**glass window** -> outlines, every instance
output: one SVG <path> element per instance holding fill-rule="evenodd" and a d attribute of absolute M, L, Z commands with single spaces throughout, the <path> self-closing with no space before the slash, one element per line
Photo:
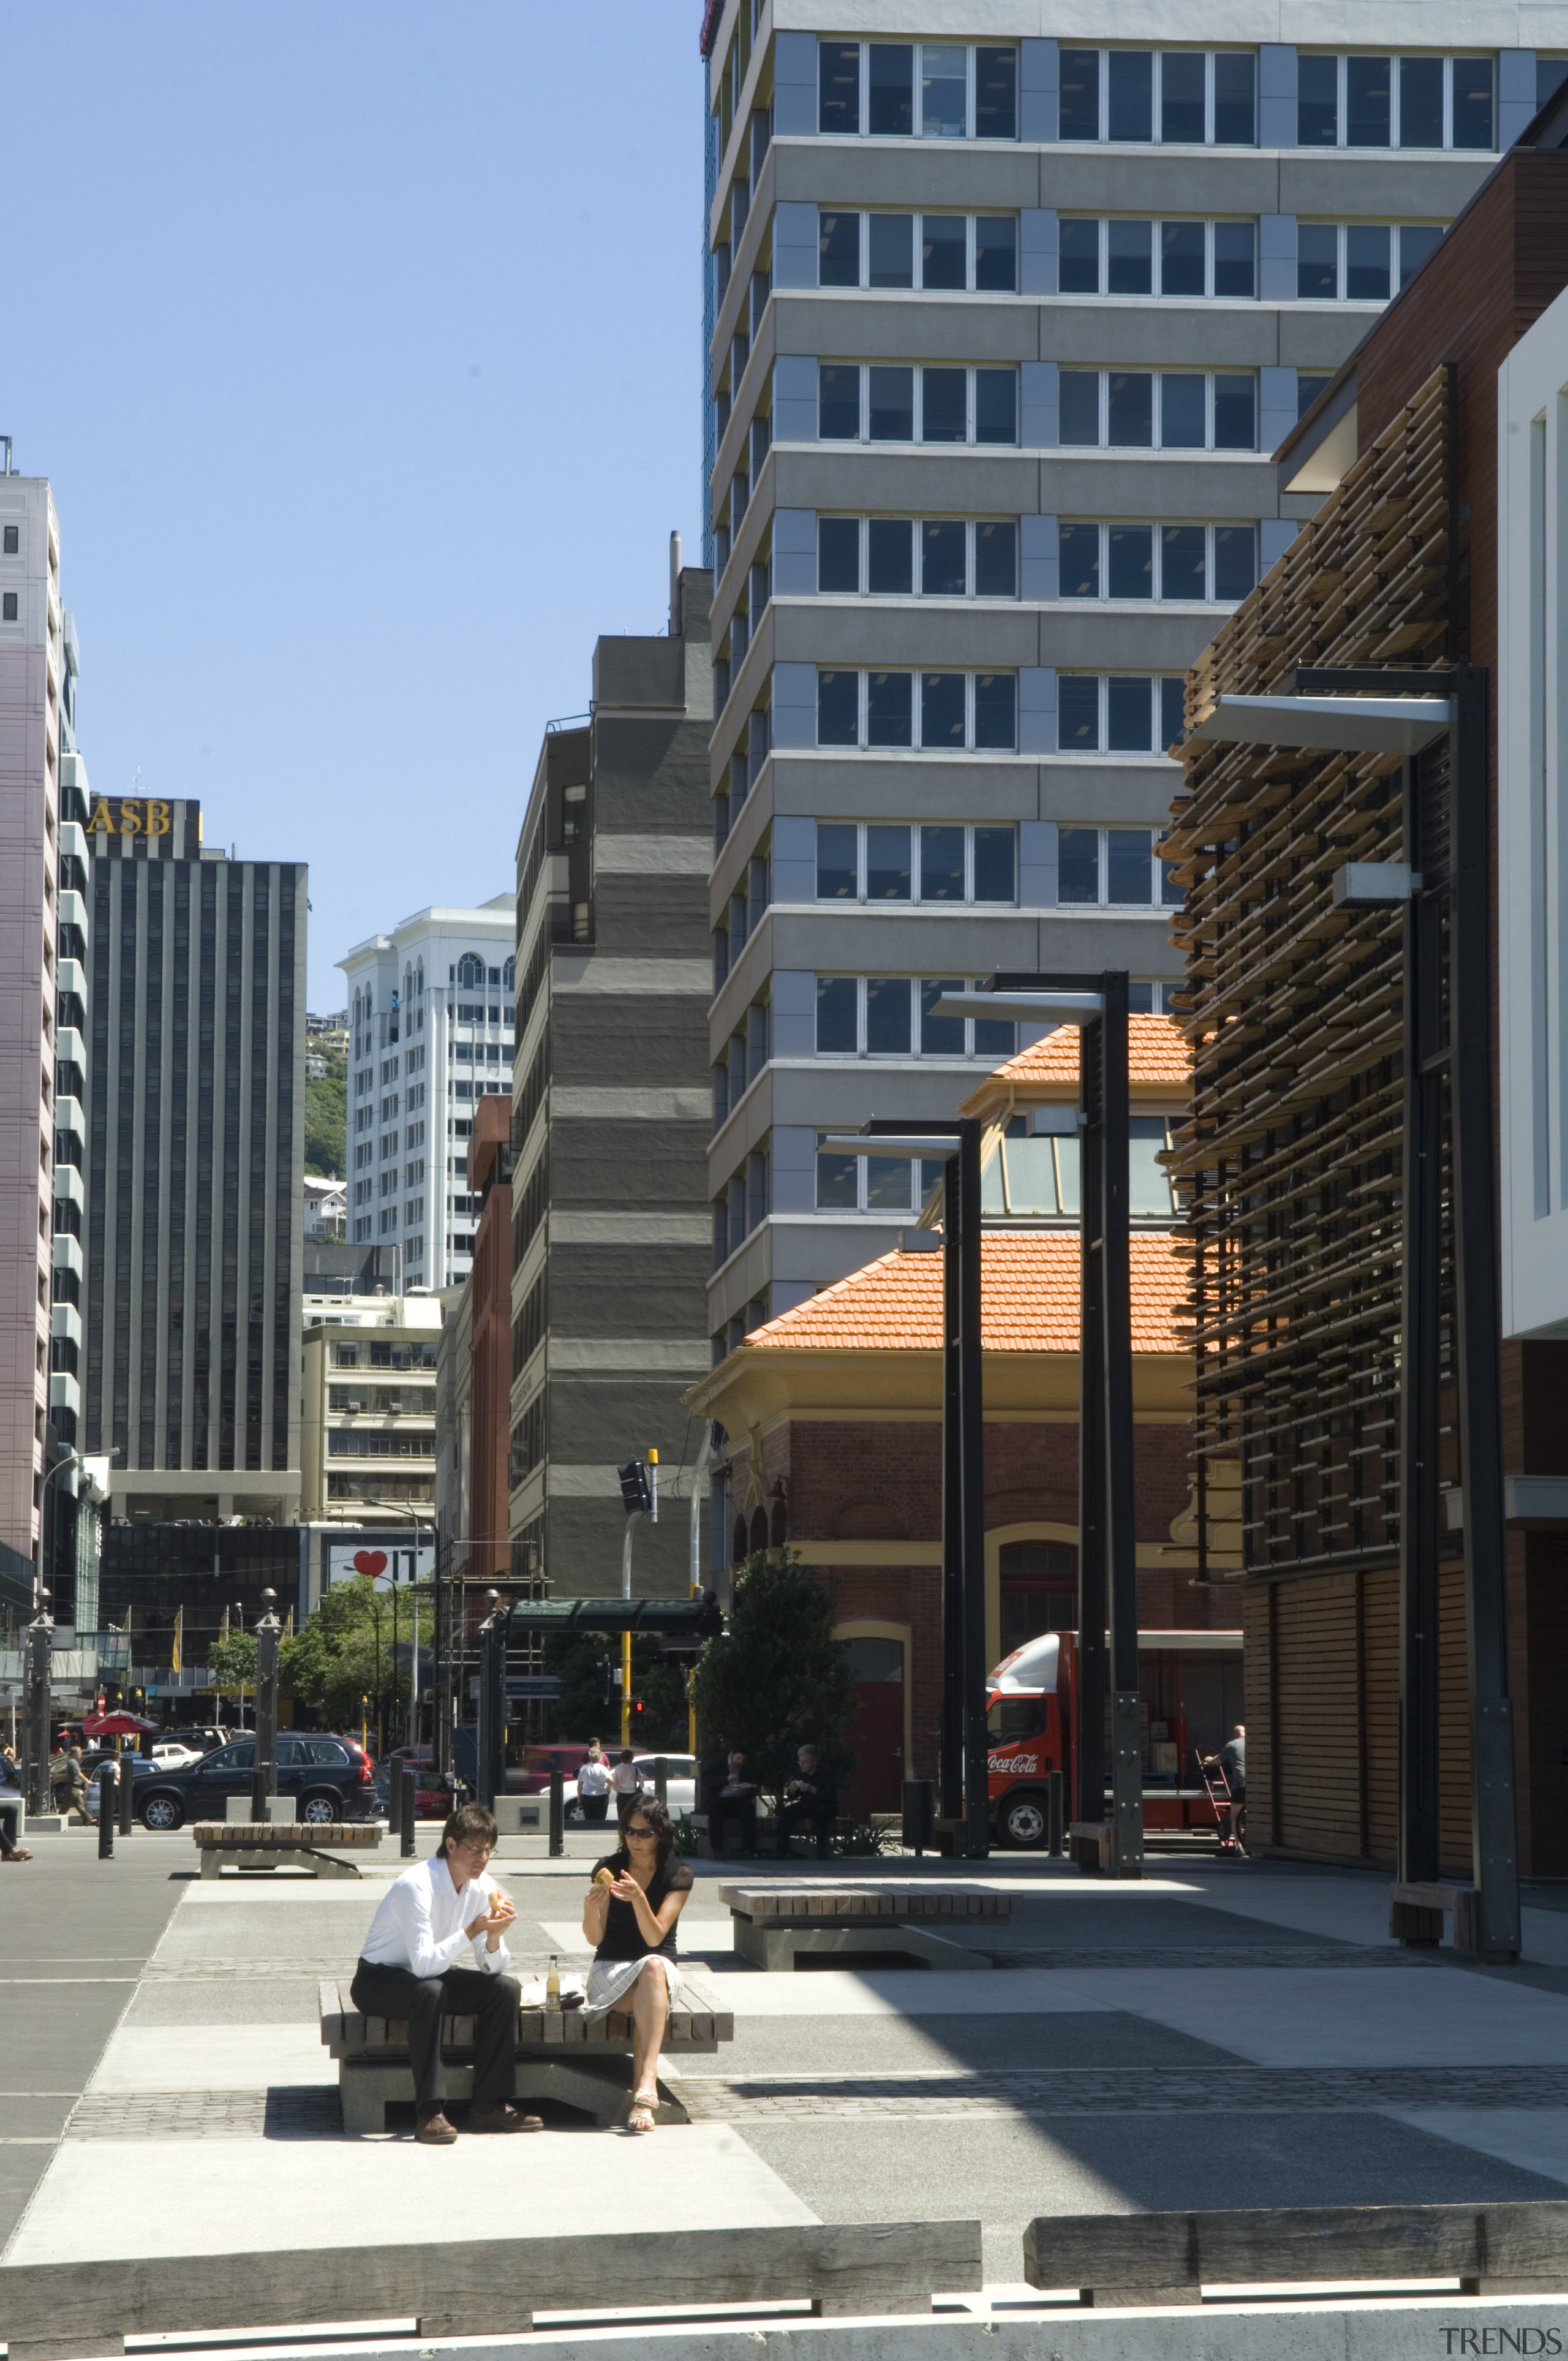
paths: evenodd
<path fill-rule="evenodd" d="M 1399 232 L 1399 285 L 1401 289 L 1408 284 L 1418 269 L 1427 261 L 1442 241 L 1442 230 L 1435 225 L 1404 225 Z"/>
<path fill-rule="evenodd" d="M 1339 292 L 1338 266 L 1338 230 L 1333 224 L 1299 223 L 1297 234 L 1298 256 L 1297 271 L 1299 298 L 1336 300 Z"/>
<path fill-rule="evenodd" d="M 1097 751 L 1100 743 L 1099 708 L 1099 684 L 1095 675 L 1058 675 L 1058 751 L 1071 752 Z"/>
<path fill-rule="evenodd" d="M 967 528 L 961 520 L 927 520 L 921 527 L 922 562 L 921 589 L 924 596 L 962 597 L 965 593 L 967 574 Z"/>
<path fill-rule="evenodd" d="M 1098 294 L 1100 291 L 1100 221 L 1069 216 L 1058 223 L 1058 291 L 1063 293 Z"/>
<path fill-rule="evenodd" d="M 1346 230 L 1346 293 L 1349 300 L 1387 301 L 1391 291 L 1390 261 L 1390 231 L 1387 225 L 1351 224 Z"/>
<path fill-rule="evenodd" d="M 1453 147 L 1457 149 L 1490 149 L 1495 144 L 1494 110 L 1494 59 L 1486 58 L 1455 58 L 1452 63 L 1453 91 Z"/>
<path fill-rule="evenodd" d="M 861 429 L 860 377 L 859 366 L 824 364 L 819 367 L 819 408 L 818 433 L 821 439 L 858 439 Z"/>
<path fill-rule="evenodd" d="M 869 977 L 866 982 L 866 1048 L 869 1055 L 908 1055 L 911 1049 L 910 984 L 906 977 L 885 978 Z M 908 1166 L 905 1165 L 906 1188 Z"/>
<path fill-rule="evenodd" d="M 1016 105 L 1017 52 L 1011 47 L 979 46 L 975 51 L 975 137 L 1013 139 L 1016 135 L 1017 110 Z"/>
<path fill-rule="evenodd" d="M 1353 54 L 1346 59 L 1346 143 L 1353 147 L 1388 147 L 1391 137 L 1391 61 L 1388 58 Z"/>
<path fill-rule="evenodd" d="M 1253 524 L 1217 526 L 1214 533 L 1215 598 L 1236 601 L 1249 595 L 1256 582 L 1256 533 Z"/>
<path fill-rule="evenodd" d="M 853 824 L 818 822 L 817 829 L 817 898 L 858 898 L 858 858 L 857 829 Z"/>
<path fill-rule="evenodd" d="M 1334 56 L 1303 55 L 1298 57 L 1298 114 L 1297 144 L 1300 147 L 1338 145 L 1338 60 Z"/>
<path fill-rule="evenodd" d="M 910 136 L 913 132 L 913 45 L 901 43 L 873 43 L 869 49 L 869 86 L 868 129 L 872 136 Z"/>
<path fill-rule="evenodd" d="M 975 287 L 979 292 L 1017 291 L 1017 225 L 1013 215 L 982 215 L 976 218 L 975 230 L 976 247 Z"/>
<path fill-rule="evenodd" d="M 963 137 L 967 129 L 967 59 L 964 48 L 927 43 L 922 49 L 922 132 L 924 137 Z"/>
<path fill-rule="evenodd" d="M 1013 520 L 980 522 L 975 526 L 975 595 L 979 597 L 1015 597 L 1017 593 L 1017 525 Z"/>
<path fill-rule="evenodd" d="M 858 288 L 861 275 L 861 216 L 858 212 L 818 211 L 819 286 Z"/>
<path fill-rule="evenodd" d="M 1160 291 L 1162 295 L 1202 296 L 1205 292 L 1205 229 L 1202 222 L 1166 222 L 1160 225 Z"/>
<path fill-rule="evenodd" d="M 1157 856 L 1159 861 L 1158 882 L 1160 892 L 1160 899 L 1163 906 L 1180 906 L 1183 900 L 1183 888 L 1175 882 L 1174 872 L 1179 863 L 1167 862 L 1157 846 Z"/>
<path fill-rule="evenodd" d="M 867 674 L 867 744 L 872 747 L 909 747 L 912 742 L 912 675 L 909 672 L 872 671 Z"/>
<path fill-rule="evenodd" d="M 1097 371 L 1062 369 L 1058 378 L 1058 435 L 1062 445 L 1097 446 L 1100 441 L 1100 377 Z"/>
<path fill-rule="evenodd" d="M 1161 595 L 1164 599 L 1203 600 L 1206 596 L 1206 531 L 1201 525 L 1164 526 L 1161 535 Z"/>
<path fill-rule="evenodd" d="M 966 372 L 961 368 L 927 367 L 922 371 L 922 439 L 928 443 L 963 443 L 966 439 Z M 909 371 L 896 373 L 908 378 Z M 873 381 L 878 372 L 872 369 Z"/>
<path fill-rule="evenodd" d="M 1171 1189 L 1167 1170 L 1157 1159 L 1167 1145 L 1167 1122 L 1163 1116 L 1132 1116 L 1129 1121 L 1129 1213 L 1132 1218 L 1170 1219 L 1173 1210 Z"/>
<path fill-rule="evenodd" d="M 859 675 L 853 671 L 819 668 L 817 675 L 817 744 L 855 746 L 859 741 Z"/>
<path fill-rule="evenodd" d="M 1011 673 L 979 673 L 974 677 L 975 745 L 980 750 L 1014 751 L 1016 744 L 1016 676 Z"/>
<path fill-rule="evenodd" d="M 1184 714 L 1184 679 L 1180 676 L 1168 676 L 1160 681 L 1161 713 L 1160 746 L 1163 750 L 1174 744 L 1182 737 L 1185 726 Z"/>
<path fill-rule="evenodd" d="M 860 588 L 860 525 L 855 518 L 819 517 L 817 522 L 819 593 L 857 593 Z"/>
<path fill-rule="evenodd" d="M 1151 681 L 1146 677 L 1112 675 L 1107 684 L 1107 745 L 1110 752 L 1147 752 L 1150 747 L 1150 718 Z"/>
<path fill-rule="evenodd" d="M 869 432 L 871 441 L 908 442 L 914 440 L 914 373 L 912 368 L 873 365 L 869 369 Z"/>
<path fill-rule="evenodd" d="M 858 42 L 819 41 L 819 131 L 824 134 L 858 135 L 860 127 L 860 46 Z"/>
<path fill-rule="evenodd" d="M 1153 528 L 1146 525 L 1112 525 L 1108 534 L 1108 593 L 1113 599 L 1148 599 L 1154 596 L 1153 564 Z"/>
<path fill-rule="evenodd" d="M 973 899 L 978 903 L 1012 903 L 1015 897 L 1015 834 L 1011 827 L 981 827 L 975 828 L 973 845 Z"/>
<path fill-rule="evenodd" d="M 1206 383 L 1202 375 L 1163 373 L 1160 385 L 1161 443 L 1164 448 L 1203 448 L 1206 443 Z"/>
<path fill-rule="evenodd" d="M 908 595 L 913 592 L 912 520 L 874 518 L 868 523 L 868 588 L 872 595 Z"/>
<path fill-rule="evenodd" d="M 1215 449 L 1255 450 L 1256 441 L 1255 414 L 1255 380 L 1252 375 L 1216 374 L 1214 379 L 1213 438 Z"/>
<path fill-rule="evenodd" d="M 874 289 L 909 289 L 914 286 L 913 259 L 913 215 L 874 213 L 869 215 L 869 285 Z"/>
<path fill-rule="evenodd" d="M 817 1159 L 817 1205 L 821 1210 L 858 1210 L 858 1158 L 819 1153 Z"/>
<path fill-rule="evenodd" d="M 921 900 L 961 902 L 965 899 L 965 832 L 962 827 L 940 825 L 921 827 Z"/>
<path fill-rule="evenodd" d="M 927 290 L 963 290 L 967 285 L 966 224 L 963 217 L 928 214 L 922 216 L 922 286 Z"/>
<path fill-rule="evenodd" d="M 981 368 L 975 371 L 975 439 L 978 445 L 1014 445 L 1017 440 L 1017 379 L 1014 368 Z"/>
<path fill-rule="evenodd" d="M 1255 58 L 1252 53 L 1223 52 L 1214 56 L 1214 139 L 1216 144 L 1250 145 L 1255 144 Z"/>
<path fill-rule="evenodd" d="M 1443 148 L 1443 61 L 1438 57 L 1402 58 L 1399 62 L 1399 143 L 1402 148 Z"/>
<path fill-rule="evenodd" d="M 1061 904 L 1091 905 L 1099 902 L 1099 830 L 1090 828 L 1063 828 L 1058 830 L 1058 897 Z"/>
<path fill-rule="evenodd" d="M 857 1049 L 857 981 L 852 977 L 817 977 L 817 1049 L 819 1054 L 853 1054 Z"/>
<path fill-rule="evenodd" d="M 962 749 L 965 741 L 965 681 L 962 673 L 927 673 L 923 675 L 921 740 L 924 748 Z"/>
<path fill-rule="evenodd" d="M 1216 297 L 1255 298 L 1256 291 L 1255 229 L 1252 222 L 1221 222 L 1214 225 L 1213 292 Z"/>
<path fill-rule="evenodd" d="M 1332 380 L 1328 374 L 1303 372 L 1298 372 L 1298 419 L 1304 417 L 1307 412 Z"/>
<path fill-rule="evenodd" d="M 1098 598 L 1100 592 L 1100 527 L 1091 522 L 1062 522 L 1058 529 L 1059 596 L 1064 598 Z"/>
<path fill-rule="evenodd" d="M 907 901 L 912 898 L 911 831 L 907 825 L 871 824 L 866 830 L 866 898 L 870 901 Z"/>
<path fill-rule="evenodd" d="M 1538 54 L 1536 63 L 1536 78 L 1535 97 L 1538 111 L 1552 99 L 1568 78 L 1568 59 L 1558 57 L 1544 57 Z"/>
<path fill-rule="evenodd" d="M 1205 137 L 1205 58 L 1202 52 L 1166 51 L 1161 60 L 1161 138 L 1168 143 L 1202 144 Z"/>
<path fill-rule="evenodd" d="M 956 1017 L 938 1016 L 932 1013 L 938 1001 L 947 993 L 961 991 L 965 986 L 959 979 L 925 980 L 920 986 L 921 1026 L 920 1039 L 921 1054 L 930 1056 L 961 1056 L 964 1051 L 964 1019 Z"/>
<path fill-rule="evenodd" d="M 876 1212 L 907 1212 L 912 1209 L 910 1160 L 886 1158 L 866 1158 L 866 1210 Z M 906 1042 L 903 1054 L 908 1054 Z"/>
<path fill-rule="evenodd" d="M 1153 440 L 1153 378 L 1150 372 L 1111 371 L 1108 383 L 1108 444 L 1113 447 L 1151 447 Z"/>
<path fill-rule="evenodd" d="M 1110 904 L 1147 905 L 1151 898 L 1152 831 L 1146 829 L 1112 829 L 1107 830 L 1107 899 Z"/>
<path fill-rule="evenodd" d="M 1152 51 L 1111 50 L 1108 62 L 1108 137 L 1113 141 L 1148 142 L 1153 137 L 1153 55 Z"/>
<path fill-rule="evenodd" d="M 1058 105 L 1058 136 L 1061 140 L 1098 140 L 1100 129 L 1100 50 L 1062 47 L 1058 54 L 1059 92 Z"/>
<path fill-rule="evenodd" d="M 1107 285 L 1109 293 L 1146 294 L 1152 291 L 1152 224 L 1147 221 L 1112 219 L 1107 225 Z"/>

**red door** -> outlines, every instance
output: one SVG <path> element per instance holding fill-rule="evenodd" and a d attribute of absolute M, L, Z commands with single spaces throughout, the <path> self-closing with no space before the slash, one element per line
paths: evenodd
<path fill-rule="evenodd" d="M 847 1815 L 861 1818 L 874 1812 L 896 1812 L 901 1808 L 905 1732 L 904 1647 L 899 1640 L 868 1637 L 845 1642 L 859 1707 L 850 1735 L 859 1761 L 842 1787 L 842 1808 Z"/>

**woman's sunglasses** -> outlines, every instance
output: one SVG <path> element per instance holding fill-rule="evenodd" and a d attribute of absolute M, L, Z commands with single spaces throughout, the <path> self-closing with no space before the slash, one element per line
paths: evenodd
<path fill-rule="evenodd" d="M 653 1837 L 655 1832 L 645 1825 L 628 1824 L 622 1832 L 627 1837 L 641 1839 Z"/>

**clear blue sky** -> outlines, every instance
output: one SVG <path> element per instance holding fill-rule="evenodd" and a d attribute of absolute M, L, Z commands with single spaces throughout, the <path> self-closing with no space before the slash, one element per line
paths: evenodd
<path fill-rule="evenodd" d="M 596 636 L 664 628 L 670 530 L 698 563 L 702 93 L 697 0 L 472 0 L 413 7 L 393 0 L 74 0 L 4 10 L 5 124 L 0 178 L 9 231 L 0 352 L 0 422 L 22 473 L 49 477 L 61 522 L 63 589 L 82 638 L 81 747 L 93 790 L 201 797 L 207 841 L 311 863 L 310 1005 L 342 1004 L 334 961 L 356 940 L 429 902 L 479 902 L 511 887 L 517 829 L 545 719 L 586 708 Z"/>

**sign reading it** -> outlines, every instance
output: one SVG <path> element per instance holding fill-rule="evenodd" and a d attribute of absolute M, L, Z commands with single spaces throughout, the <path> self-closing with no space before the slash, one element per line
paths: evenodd
<path fill-rule="evenodd" d="M 104 830 L 123 837 L 159 837 L 170 834 L 172 827 L 172 804 L 167 799 L 135 797 L 112 798 L 101 796 L 93 804 L 88 824 L 89 831 Z"/>
<path fill-rule="evenodd" d="M 433 1544 L 393 1542 L 382 1543 L 326 1543 L 326 1583 L 368 1576 L 378 1591 L 433 1578 L 435 1555 Z"/>

